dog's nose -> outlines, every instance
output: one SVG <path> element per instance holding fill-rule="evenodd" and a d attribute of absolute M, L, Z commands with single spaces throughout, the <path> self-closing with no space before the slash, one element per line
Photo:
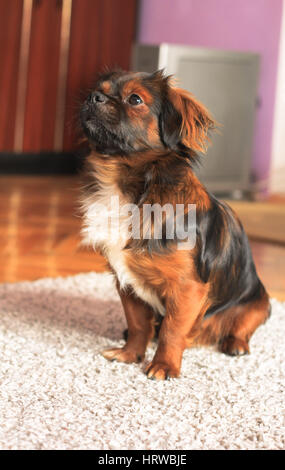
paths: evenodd
<path fill-rule="evenodd" d="M 87 97 L 88 102 L 93 103 L 102 103 L 106 102 L 107 98 L 104 94 L 98 91 L 92 93 Z"/>

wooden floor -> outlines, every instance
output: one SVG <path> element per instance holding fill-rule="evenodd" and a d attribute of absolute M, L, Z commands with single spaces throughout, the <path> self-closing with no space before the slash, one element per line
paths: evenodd
<path fill-rule="evenodd" d="M 280 202 L 274 201 L 270 202 L 258 201 L 260 202 L 238 201 L 227 201 L 238 214 L 247 231 L 248 236 L 255 239 L 266 240 L 270 240 L 277 243 L 285 245 L 285 199 L 284 202 Z"/>
<path fill-rule="evenodd" d="M 79 239 L 80 221 L 77 204 L 79 189 L 78 179 L 74 177 L 32 177 L 0 176 L 0 282 L 16 282 L 22 280 L 32 280 L 44 277 L 49 277 L 73 275 L 82 272 L 96 271 L 101 272 L 106 270 L 106 265 L 103 258 L 98 254 L 79 247 Z M 285 244 L 281 244 L 285 233 L 285 203 L 267 203 L 266 210 L 254 203 L 233 203 L 235 209 L 240 215 L 249 234 L 254 238 L 251 242 L 254 257 L 259 275 L 272 296 L 285 301 Z M 274 233 L 272 240 L 280 243 L 270 243 L 262 241 L 257 241 L 260 235 L 261 240 L 270 239 L 270 234 Z"/>

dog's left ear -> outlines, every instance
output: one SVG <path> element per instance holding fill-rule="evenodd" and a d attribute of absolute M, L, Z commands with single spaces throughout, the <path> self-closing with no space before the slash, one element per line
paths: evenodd
<path fill-rule="evenodd" d="M 207 146 L 210 141 L 208 133 L 216 127 L 216 123 L 210 115 L 209 111 L 190 93 L 185 90 L 179 88 L 168 86 L 166 96 L 163 101 L 160 119 L 160 130 L 163 143 L 168 147 L 174 150 L 185 149 L 191 149 L 191 150 L 205 153 Z"/>

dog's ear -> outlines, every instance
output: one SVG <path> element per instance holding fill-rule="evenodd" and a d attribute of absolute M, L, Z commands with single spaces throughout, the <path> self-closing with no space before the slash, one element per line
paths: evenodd
<path fill-rule="evenodd" d="M 166 95 L 163 101 L 160 117 L 160 125 L 161 139 L 166 146 L 174 150 L 185 149 L 191 149 L 191 150 L 204 153 L 210 140 L 208 133 L 215 128 L 216 124 L 214 120 L 210 115 L 207 109 L 191 94 L 185 90 L 179 88 L 168 86 Z"/>

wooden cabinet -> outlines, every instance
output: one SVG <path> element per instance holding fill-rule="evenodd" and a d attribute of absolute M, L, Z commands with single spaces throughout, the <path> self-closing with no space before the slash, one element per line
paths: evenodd
<path fill-rule="evenodd" d="M 97 74 L 105 67 L 119 66 L 125 69 L 129 67 L 132 42 L 134 38 L 136 0 L 0 0 L 0 152 L 27 152 L 37 153 L 45 151 L 72 151 L 76 146 L 78 138 L 78 116 L 79 104 L 95 80 Z"/>
<path fill-rule="evenodd" d="M 13 150 L 14 146 L 15 120 L 16 116 L 17 92 L 20 44 L 21 38 L 21 24 L 23 12 L 23 4 L 22 0 L 13 0 L 13 2 L 5 0 L 0 0 L 0 104 L 0 151 L 7 150 Z"/>
<path fill-rule="evenodd" d="M 24 105 L 24 118 L 23 151 L 36 152 L 43 150 L 53 150 L 56 112 L 57 88 L 59 84 L 58 78 L 60 55 L 60 40 L 62 13 L 62 5 L 56 0 L 35 0 L 32 5 L 32 10 L 27 75 L 26 98 Z"/>

